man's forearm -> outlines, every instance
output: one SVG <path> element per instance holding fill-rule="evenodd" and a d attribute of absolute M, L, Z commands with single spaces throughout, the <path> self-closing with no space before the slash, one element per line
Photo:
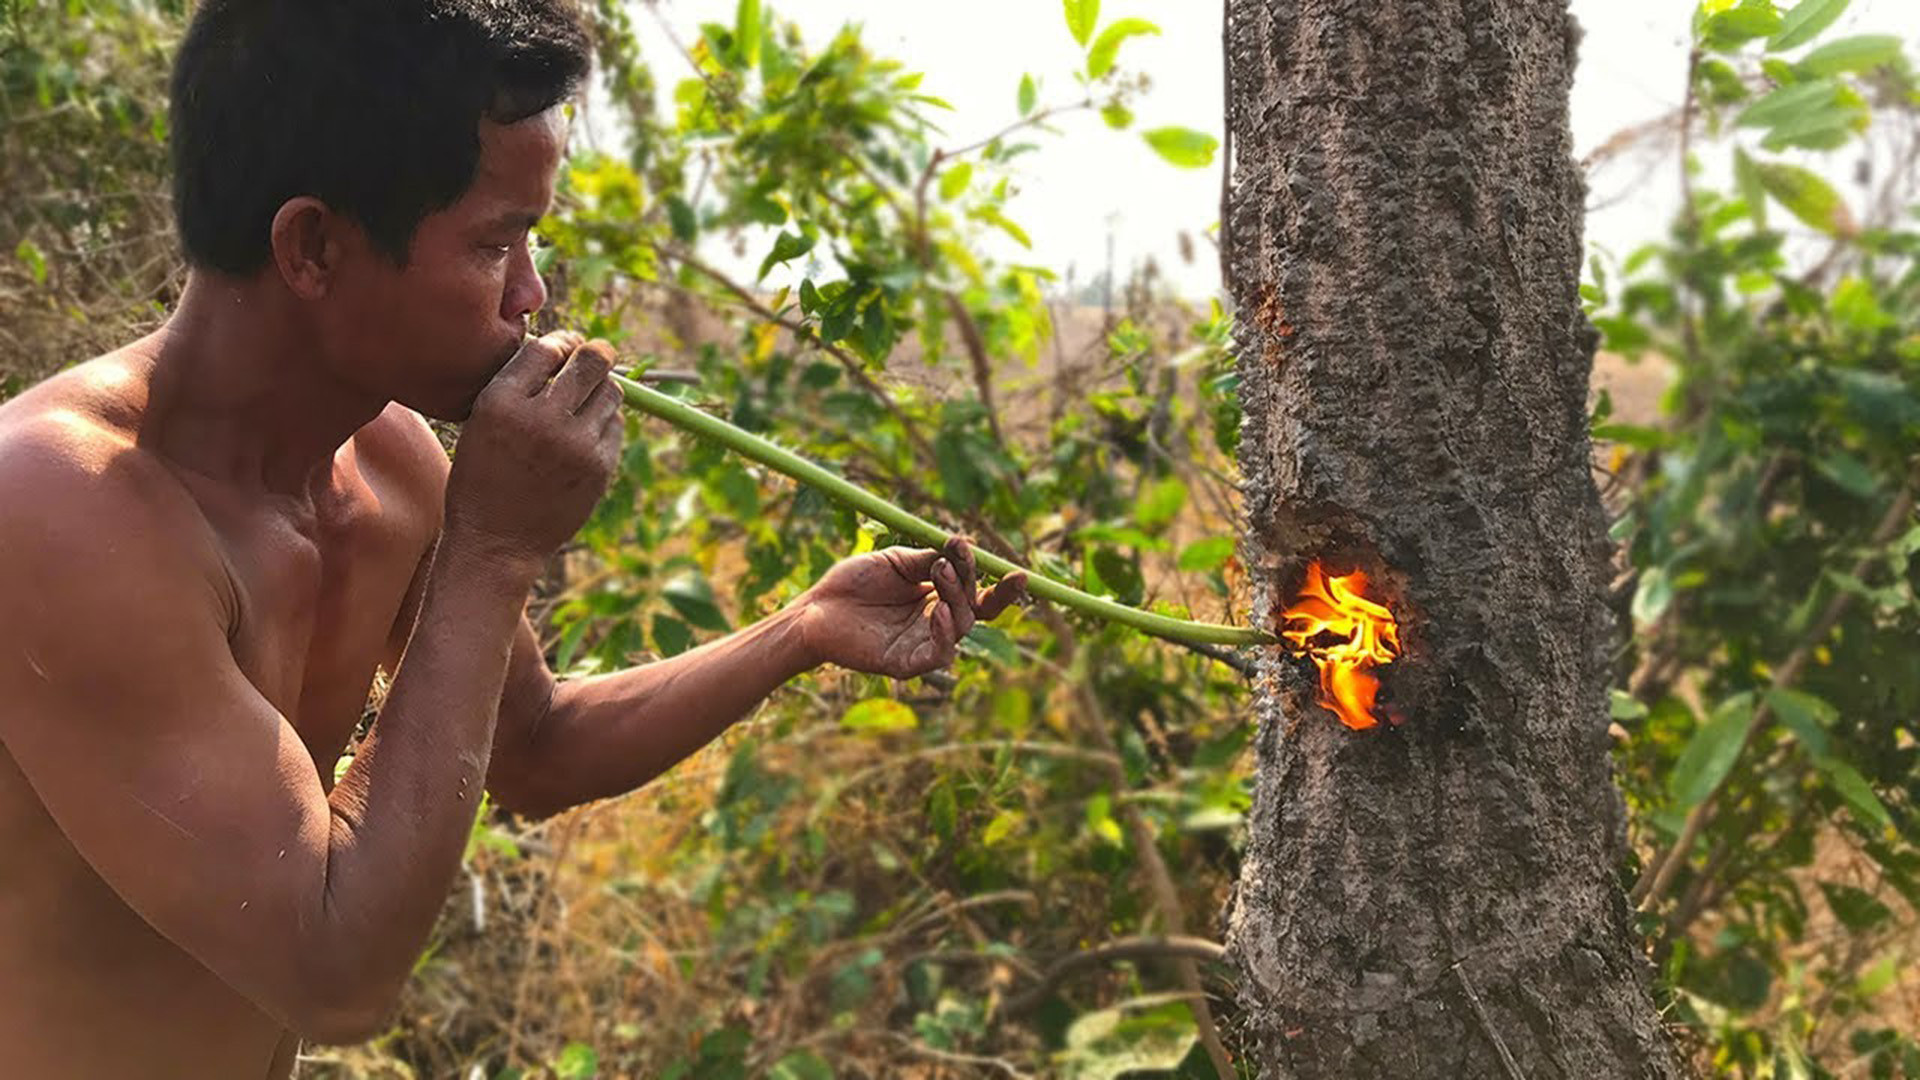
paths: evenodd
<path fill-rule="evenodd" d="M 537 817 L 635 789 L 711 741 L 786 681 L 818 664 L 802 635 L 803 607 L 791 607 L 736 633 L 671 658 L 616 673 L 558 683 L 543 714 L 529 724 L 516 745 L 503 744 L 491 783 L 496 797 L 510 809 Z"/>
<path fill-rule="evenodd" d="M 509 652 L 537 566 L 497 556 L 451 532 L 444 534 L 429 573 L 415 632 L 374 728 L 331 798 L 335 830 L 328 870 L 329 920 L 359 936 L 351 956 L 376 957 L 385 970 L 354 975 L 398 988 L 442 906 L 469 835 L 487 770 Z"/>

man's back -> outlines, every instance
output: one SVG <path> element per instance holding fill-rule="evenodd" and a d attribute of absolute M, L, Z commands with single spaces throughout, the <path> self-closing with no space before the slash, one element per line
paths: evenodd
<path fill-rule="evenodd" d="M 55 377 L 0 408 L 0 489 L 9 490 L 16 522 L 36 522 L 48 537 L 92 533 L 101 550 L 169 566 L 178 572 L 150 586 L 182 601 L 171 613 L 184 629 L 205 618 L 223 627 L 234 668 L 280 713 L 305 745 L 299 759 L 325 785 L 360 712 L 375 663 L 388 662 L 403 642 L 398 615 L 436 523 L 440 485 L 430 432 L 403 410 L 391 407 L 337 453 L 332 481 L 308 503 L 240 490 L 178 466 L 140 443 L 153 368 L 137 345 Z M 0 1076 L 277 1077 L 288 1072 L 297 1043 L 283 1027 L 130 908 L 71 842 L 46 808 L 57 792 L 36 790 L 6 744 L 41 718 L 19 713 L 0 719 L 0 840 L 15 871 L 0 882 Z M 15 528 L 0 543 L 0 593 L 39 601 L 0 626 L 0 645 L 13 661 L 0 666 L 0 708 L 19 709 L 49 684 L 110 683 L 121 626 L 60 607 L 61 583 L 19 578 L 45 568 L 33 534 Z M 274 767 L 275 761 L 206 755 L 192 740 L 178 740 L 163 750 L 190 778 Z M 55 657 L 38 655 L 37 640 L 97 640 L 98 671 L 63 670 Z M 69 762 L 35 775 L 41 787 L 70 788 L 93 763 Z M 163 827 L 175 815 L 132 794 Z M 114 734 L 130 741 L 143 735 L 137 716 Z M 149 605 L 152 596 L 127 595 L 129 611 Z M 43 490 L 53 477 L 65 477 L 71 488 Z M 213 678 L 208 672 L 181 671 L 180 680 Z"/>

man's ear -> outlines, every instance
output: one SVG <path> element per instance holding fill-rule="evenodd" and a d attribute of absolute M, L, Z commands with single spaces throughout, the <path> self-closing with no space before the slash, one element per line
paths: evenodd
<path fill-rule="evenodd" d="M 279 274 L 290 290 L 301 300 L 319 300 L 327 295 L 340 268 L 345 251 L 343 230 L 352 228 L 351 224 L 320 200 L 310 196 L 300 196 L 289 200 L 280 207 L 273 220 L 270 235 L 272 255 Z"/>

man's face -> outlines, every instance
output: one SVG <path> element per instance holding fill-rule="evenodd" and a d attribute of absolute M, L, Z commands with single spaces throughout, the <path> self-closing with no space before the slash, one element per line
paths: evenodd
<path fill-rule="evenodd" d="M 354 250 L 352 271 L 339 277 L 340 338 L 346 355 L 336 355 L 358 383 L 440 420 L 464 420 L 480 390 L 519 348 L 530 316 L 544 304 L 547 295 L 528 250 L 530 229 L 549 207 L 566 137 L 565 112 L 559 106 L 509 125 L 481 121 L 479 162 L 470 188 L 452 205 L 423 218 L 414 236 L 406 268 L 397 268 L 369 246 Z"/>

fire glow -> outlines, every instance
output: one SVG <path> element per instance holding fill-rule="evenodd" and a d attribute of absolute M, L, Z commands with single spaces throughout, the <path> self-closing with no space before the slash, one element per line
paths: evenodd
<path fill-rule="evenodd" d="M 1386 606 L 1363 595 L 1369 586 L 1365 573 L 1357 570 L 1345 575 L 1328 576 L 1318 561 L 1309 565 L 1305 582 L 1295 603 L 1281 614 L 1288 625 L 1281 631 L 1284 639 L 1312 658 L 1319 672 L 1319 703 L 1334 712 L 1350 729 L 1365 730 L 1379 724 L 1372 712 L 1380 681 L 1370 670 L 1392 662 L 1400 652 L 1396 619 Z"/>

